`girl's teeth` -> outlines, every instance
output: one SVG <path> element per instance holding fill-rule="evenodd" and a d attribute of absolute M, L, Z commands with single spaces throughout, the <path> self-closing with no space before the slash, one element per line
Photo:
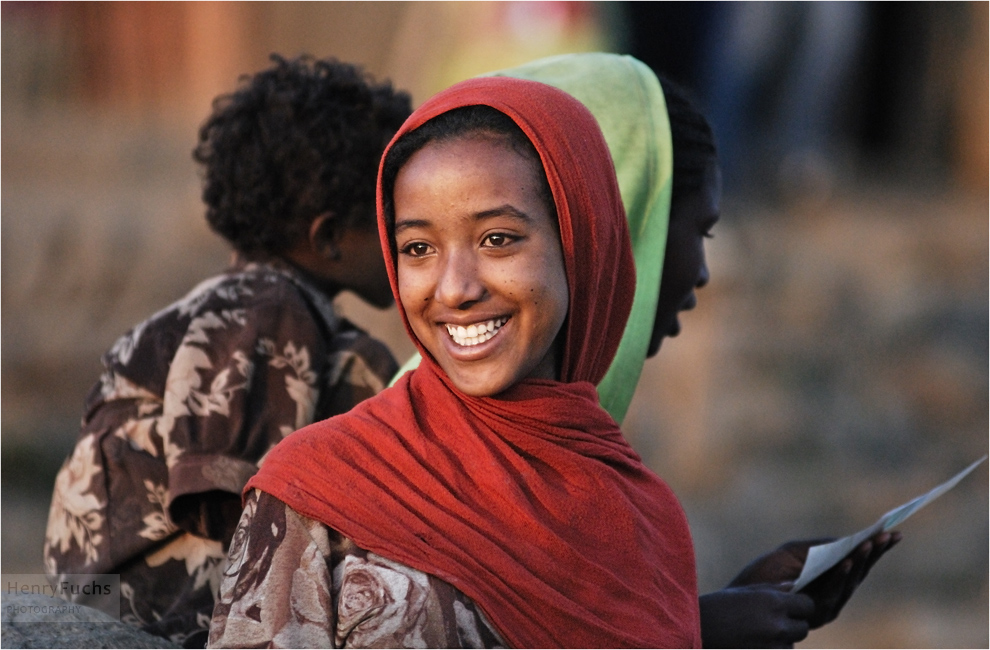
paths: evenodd
<path fill-rule="evenodd" d="M 501 318 L 482 323 L 472 324 L 467 327 L 450 325 L 446 326 L 449 334 L 456 344 L 467 347 L 477 345 L 489 340 L 495 336 L 508 319 L 506 318 Z"/>

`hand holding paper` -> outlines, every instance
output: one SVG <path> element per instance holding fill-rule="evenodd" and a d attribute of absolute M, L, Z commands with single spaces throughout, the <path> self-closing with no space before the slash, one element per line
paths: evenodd
<path fill-rule="evenodd" d="M 873 566 L 886 552 L 900 541 L 899 533 L 881 533 L 861 543 L 844 562 L 828 571 L 801 593 L 813 604 L 804 617 L 806 630 L 815 629 L 834 620 Z M 834 541 L 829 538 L 787 542 L 776 549 L 758 558 L 745 567 L 727 587 L 728 592 L 743 589 L 781 590 L 797 595 L 789 590 L 801 572 L 810 548 Z M 779 610 L 759 612 L 752 608 L 745 616 L 746 626 L 738 626 L 745 633 Z M 737 636 L 730 642 L 739 646 L 751 645 L 751 638 Z M 782 629 L 788 621 L 778 616 L 776 627 Z M 773 638 L 767 637 L 763 642 L 773 642 Z M 787 613 L 787 618 L 793 617 L 792 613 Z M 801 639 L 791 639 L 792 643 Z"/>
<path fill-rule="evenodd" d="M 904 521 L 920 509 L 952 488 L 975 468 L 987 459 L 986 455 L 949 480 L 926 493 L 886 513 L 873 525 L 855 534 L 827 544 L 812 546 L 808 551 L 808 555 L 800 574 L 791 591 L 799 591 L 848 556 L 852 551 L 869 538 L 889 530 Z"/>
<path fill-rule="evenodd" d="M 899 533 L 888 530 L 954 486 L 986 458 L 984 457 L 945 483 L 887 513 L 871 527 L 842 540 L 820 539 L 789 542 L 751 562 L 725 589 L 702 596 L 700 602 L 702 613 L 702 636 L 706 646 L 723 647 L 788 647 L 805 638 L 808 632 L 834 620 L 875 563 L 902 538 Z"/>

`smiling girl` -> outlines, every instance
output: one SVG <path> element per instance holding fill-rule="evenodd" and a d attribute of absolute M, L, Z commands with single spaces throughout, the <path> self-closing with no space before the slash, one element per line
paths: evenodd
<path fill-rule="evenodd" d="M 245 512 L 232 546 L 210 637 L 213 646 L 356 646 L 689 647 L 701 644 L 693 549 L 684 514 L 669 488 L 643 464 L 599 402 L 595 386 L 603 378 L 619 346 L 637 285 L 630 239 L 611 158 L 595 119 L 579 101 L 547 85 L 517 79 L 491 78 L 466 81 L 431 99 L 408 120 L 386 152 L 379 181 L 380 230 L 391 282 L 405 323 L 425 361 L 391 388 L 344 415 L 305 428 L 274 450 L 248 488 Z"/>
<path fill-rule="evenodd" d="M 396 168 L 404 153 L 426 140 L 430 143 L 413 153 L 395 176 L 391 209 L 398 259 L 398 283 L 403 309 L 414 334 L 460 391 L 471 396 L 498 395 L 524 378 L 556 379 L 558 350 L 554 342 L 567 315 L 568 293 L 556 215 L 537 154 L 507 118 L 493 110 L 469 107 L 446 114 L 394 149 L 388 170 Z M 446 125 L 454 125 L 455 133 L 436 133 Z"/>

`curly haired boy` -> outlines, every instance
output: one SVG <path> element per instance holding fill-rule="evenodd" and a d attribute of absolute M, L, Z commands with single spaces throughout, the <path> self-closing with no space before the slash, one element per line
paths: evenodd
<path fill-rule="evenodd" d="M 223 274 L 203 281 L 182 299 L 150 317 L 119 339 L 103 358 L 104 371 L 88 397 L 78 442 L 57 476 L 43 553 L 48 575 L 104 573 L 121 575 L 121 620 L 189 647 L 203 647 L 229 542 L 240 515 L 240 491 L 273 446 L 296 429 L 347 410 L 383 388 L 397 368 L 386 347 L 335 314 L 331 299 L 347 289 L 377 307 L 393 302 L 375 225 L 375 177 L 382 150 L 411 111 L 409 96 L 369 77 L 353 64 L 303 57 L 289 61 L 273 54 L 271 68 L 242 79 L 236 92 L 216 98 L 193 155 L 203 168 L 207 221 L 235 248 L 232 266 Z"/>

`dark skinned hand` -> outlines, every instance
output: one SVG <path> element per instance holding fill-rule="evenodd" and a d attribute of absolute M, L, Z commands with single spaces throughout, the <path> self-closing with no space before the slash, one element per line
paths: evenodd
<path fill-rule="evenodd" d="M 806 637 L 809 631 L 808 618 L 814 614 L 815 603 L 808 595 L 790 592 L 777 586 L 757 585 L 730 587 L 700 597 L 702 643 L 705 648 L 789 648 Z"/>
<path fill-rule="evenodd" d="M 828 539 L 792 541 L 753 561 L 723 590 L 702 596 L 699 600 L 701 612 L 702 641 L 705 647 L 789 647 L 805 638 L 808 632 L 834 620 L 877 560 L 902 539 L 898 532 L 878 534 L 859 545 L 848 557 L 797 593 L 790 593 L 790 587 L 800 574 L 810 547 L 832 541 Z"/>
<path fill-rule="evenodd" d="M 808 621 L 810 629 L 816 629 L 834 620 L 875 563 L 891 548 L 901 540 L 901 534 L 897 532 L 882 532 L 866 540 L 853 550 L 845 559 L 803 588 L 800 593 L 810 596 L 815 602 L 815 611 Z M 733 587 L 761 584 L 790 585 L 799 577 L 810 547 L 834 541 L 831 538 L 788 542 L 771 552 L 752 561 L 728 586 Z"/>

